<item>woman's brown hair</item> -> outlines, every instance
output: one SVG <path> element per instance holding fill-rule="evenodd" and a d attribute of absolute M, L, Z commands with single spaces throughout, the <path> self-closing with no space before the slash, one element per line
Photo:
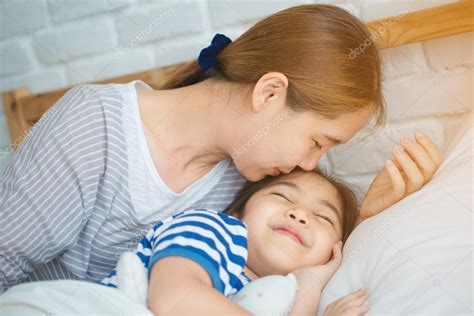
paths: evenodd
<path fill-rule="evenodd" d="M 204 71 L 199 67 L 197 59 L 178 67 L 161 89 L 172 89 L 195 84 L 210 78 L 252 87 L 267 72 L 280 72 L 288 78 L 289 83 L 287 101 L 289 108 L 297 112 L 308 111 L 330 118 L 334 118 L 343 113 L 352 113 L 363 108 L 371 107 L 373 111 L 372 118 L 375 126 L 382 126 L 385 121 L 384 102 L 381 91 L 381 62 L 375 45 L 367 45 L 364 51 L 354 57 L 353 52 L 363 43 L 370 39 L 371 35 L 365 24 L 353 15 L 336 6 L 315 4 L 307 4 L 293 7 L 277 12 L 258 22 L 220 52 L 218 56 L 219 65 Z"/>
<path fill-rule="evenodd" d="M 358 216 L 358 205 L 356 196 L 350 186 L 335 178 L 324 174 L 321 170 L 315 169 L 310 171 L 324 178 L 336 188 L 342 201 L 342 221 L 341 225 L 342 231 L 342 240 L 344 243 L 355 226 L 356 220 Z M 287 175 L 283 174 L 278 176 L 267 176 L 261 180 L 256 182 L 247 181 L 241 190 L 236 195 L 231 203 L 222 212 L 242 219 L 244 214 L 245 205 L 253 194 L 267 187 L 283 177 L 287 177 Z M 289 174 L 290 175 L 296 172 L 307 172 L 298 167 Z"/>

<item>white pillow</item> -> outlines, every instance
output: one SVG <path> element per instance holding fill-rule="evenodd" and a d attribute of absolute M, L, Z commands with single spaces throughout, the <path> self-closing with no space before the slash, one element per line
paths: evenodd
<path fill-rule="evenodd" d="M 370 308 L 368 315 L 406 315 L 410 314 L 443 315 L 472 315 L 473 307 L 472 277 L 473 273 L 472 206 L 472 164 L 474 157 L 472 142 L 472 112 L 466 116 L 454 135 L 448 135 L 444 161 L 430 183 L 420 190 L 383 212 L 361 223 L 350 236 L 343 250 L 343 261 L 340 268 L 330 281 L 323 292 L 317 315 L 322 315 L 326 307 L 335 300 L 359 288 L 366 288 L 369 293 L 368 304 Z"/>

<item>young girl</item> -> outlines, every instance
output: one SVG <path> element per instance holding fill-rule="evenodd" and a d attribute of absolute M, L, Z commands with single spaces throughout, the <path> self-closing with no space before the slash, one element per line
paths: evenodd
<path fill-rule="evenodd" d="M 149 273 L 148 306 L 157 315 L 189 313 L 196 314 L 217 314 L 221 315 L 248 314 L 244 309 L 225 297 L 235 293 L 252 280 L 269 275 L 293 273 L 296 277 L 299 287 L 293 308 L 290 314 L 315 315 L 322 290 L 341 262 L 341 247 L 356 224 L 366 217 L 376 214 L 397 201 L 394 197 L 407 184 L 413 182 L 414 171 L 427 170 L 434 164 L 433 174 L 438 165 L 433 161 L 439 153 L 436 148 L 419 146 L 417 153 L 409 149 L 412 158 L 396 158 L 400 167 L 387 172 L 390 178 L 390 190 L 381 195 L 380 187 L 375 191 L 370 187 L 366 196 L 372 203 L 369 211 L 363 206 L 362 216 L 358 213 L 355 195 L 343 184 L 324 176 L 318 171 L 304 171 L 298 168 L 289 174 L 265 178 L 258 182 L 248 182 L 236 196 L 233 202 L 222 212 L 204 209 L 189 210 L 173 216 L 155 225 L 141 241 L 136 252 Z M 349 311 L 352 316 L 368 312 L 368 307 L 363 305 L 368 293 L 358 291 L 338 300 L 328 307 L 328 315 L 340 315 L 342 310 Z M 116 287 L 116 269 L 101 283 Z"/>

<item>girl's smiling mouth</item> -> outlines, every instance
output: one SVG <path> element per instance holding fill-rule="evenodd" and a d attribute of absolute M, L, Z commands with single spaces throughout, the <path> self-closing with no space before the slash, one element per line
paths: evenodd
<path fill-rule="evenodd" d="M 306 245 L 304 240 L 300 233 L 295 229 L 287 225 L 280 225 L 272 227 L 272 231 L 273 230 L 278 233 L 286 236 L 290 238 L 301 245 L 306 247 Z"/>

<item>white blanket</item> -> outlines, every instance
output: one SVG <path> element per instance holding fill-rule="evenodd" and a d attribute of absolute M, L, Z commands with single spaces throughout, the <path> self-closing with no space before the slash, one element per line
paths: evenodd
<path fill-rule="evenodd" d="M 118 289 L 108 287 L 98 284 L 74 280 L 65 280 L 34 282 L 15 286 L 8 290 L 4 295 L 0 296 L 0 315 L 102 315 L 106 314 L 137 315 L 154 315 L 146 307 L 148 281 L 146 277 L 146 271 L 138 257 L 133 252 L 124 252 L 117 265 L 117 281 Z M 290 274 L 286 276 L 266 276 L 248 284 L 235 295 L 231 299 L 255 315 L 284 315 L 292 306 L 298 286 L 294 276 Z"/>
<path fill-rule="evenodd" d="M 0 315 L 18 316 L 31 315 L 91 315 L 128 315 L 153 316 L 153 313 L 144 306 L 129 298 L 121 291 L 98 284 L 88 282 L 73 280 L 61 280 L 59 281 L 46 281 L 27 283 L 18 285 L 12 288 L 0 296 Z"/>

